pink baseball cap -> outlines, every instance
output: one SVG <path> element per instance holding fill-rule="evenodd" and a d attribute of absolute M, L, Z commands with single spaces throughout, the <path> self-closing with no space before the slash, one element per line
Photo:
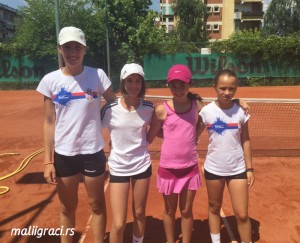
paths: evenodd
<path fill-rule="evenodd" d="M 173 65 L 169 70 L 167 79 L 167 83 L 168 83 L 174 80 L 179 80 L 189 84 L 191 80 L 192 76 L 192 74 L 190 70 L 186 65 L 180 64 L 175 64 L 177 65 Z"/>

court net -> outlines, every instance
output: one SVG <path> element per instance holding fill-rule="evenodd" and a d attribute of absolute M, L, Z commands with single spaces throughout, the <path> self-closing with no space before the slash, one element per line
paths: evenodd
<path fill-rule="evenodd" d="M 242 98 L 249 103 L 251 110 L 251 117 L 249 121 L 249 130 L 251 141 L 252 151 L 252 155 L 257 157 L 261 156 L 272 157 L 296 157 L 300 156 L 300 99 L 262 99 Z M 207 131 L 203 131 L 200 138 L 200 141 L 197 147 L 199 156 L 201 157 L 205 157 L 207 151 L 208 141 Z M 156 138 L 149 147 L 149 151 L 154 158 L 158 158 L 160 154 L 160 150 L 162 142 L 161 138 Z M 160 104 L 165 100 L 172 98 L 168 96 L 146 96 L 146 99 L 154 103 L 155 105 Z M 104 131 L 104 135 L 106 143 L 105 151 L 109 152 L 109 144 L 108 146 L 109 137 L 108 132 Z M 215 99 L 213 98 L 204 98 L 205 105 Z"/>

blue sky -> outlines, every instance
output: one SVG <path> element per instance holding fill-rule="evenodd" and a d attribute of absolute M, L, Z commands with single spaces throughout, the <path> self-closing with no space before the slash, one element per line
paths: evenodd
<path fill-rule="evenodd" d="M 18 9 L 18 6 L 22 6 L 26 4 L 27 3 L 23 0 L 0 0 L 0 3 L 16 9 Z"/>

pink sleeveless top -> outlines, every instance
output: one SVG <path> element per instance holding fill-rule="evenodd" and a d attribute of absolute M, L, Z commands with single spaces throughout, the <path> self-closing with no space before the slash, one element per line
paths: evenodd
<path fill-rule="evenodd" d="M 196 128 L 197 106 L 195 101 L 192 102 L 191 108 L 187 112 L 183 113 L 176 113 L 165 101 L 163 104 L 167 112 L 167 114 L 162 126 L 163 130 L 163 141 L 161 149 L 160 166 L 166 168 L 180 169 L 190 167 L 198 163 L 198 157 L 196 145 Z"/>

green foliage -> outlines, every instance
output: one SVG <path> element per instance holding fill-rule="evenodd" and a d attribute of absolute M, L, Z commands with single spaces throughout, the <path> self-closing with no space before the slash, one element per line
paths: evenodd
<path fill-rule="evenodd" d="M 159 41 L 163 39 L 164 34 L 162 30 L 155 28 L 155 22 L 154 20 L 156 16 L 153 11 L 148 10 L 151 3 L 151 0 L 112 0 L 108 2 L 108 20 L 111 55 L 111 59 L 114 60 L 114 73 L 118 73 L 122 66 L 127 62 L 133 62 L 142 63 L 144 55 L 153 52 L 157 53 L 159 48 Z"/>
<path fill-rule="evenodd" d="M 295 33 L 288 36 L 282 37 L 275 35 L 265 37 L 258 31 L 244 30 L 246 31 L 238 32 L 234 33 L 228 40 L 219 41 L 212 43 L 212 52 L 217 53 L 221 53 L 223 52 L 230 53 L 238 57 L 241 56 L 247 56 L 258 59 L 266 60 L 270 60 L 274 63 L 281 65 L 291 66 L 299 70 L 300 60 L 300 33 Z"/>
<path fill-rule="evenodd" d="M 228 40 L 223 40 L 212 43 L 212 51 L 216 53 L 220 53 L 223 52 L 238 55 L 260 56 L 261 54 L 262 44 L 262 40 L 260 32 L 256 30 L 252 31 L 253 30 L 245 30 L 243 31 L 238 31 L 233 34 Z"/>
<path fill-rule="evenodd" d="M 264 34 L 269 35 L 273 35 L 286 36 L 296 32 L 300 32 L 300 0 L 284 0 L 286 1 L 278 0 L 272 0 L 268 9 L 264 17 L 264 26 L 263 30 Z"/>
<path fill-rule="evenodd" d="M 199 0 L 174 0 L 172 5 L 175 15 L 179 18 L 176 30 L 181 41 L 194 42 L 205 41 L 205 30 L 204 25 L 205 7 L 203 2 Z"/>
<path fill-rule="evenodd" d="M 24 54 L 34 58 L 40 58 L 46 56 L 57 56 L 57 49 L 55 17 L 55 4 L 54 0 L 26 0 L 28 6 L 24 6 L 20 8 L 21 17 L 16 24 L 16 37 L 10 42 L 14 41 L 22 54 Z M 88 57 L 89 55 L 88 61 L 90 59 L 99 65 L 100 58 L 104 56 L 104 40 L 101 38 L 99 42 L 99 36 L 103 36 L 104 30 L 103 24 L 101 25 L 99 14 L 96 13 L 93 5 L 89 4 L 90 1 L 86 0 L 76 1 L 78 0 L 66 0 L 62 1 L 59 1 L 60 19 L 60 27 L 71 26 L 75 26 L 83 29 L 87 37 L 87 43 L 90 47 Z"/>
<path fill-rule="evenodd" d="M 86 65 L 101 67 L 105 69 L 107 57 L 106 42 L 106 27 L 108 28 L 109 38 L 109 48 L 112 71 L 113 75 L 119 75 L 120 68 L 127 62 L 137 62 L 142 63 L 144 55 L 150 53 L 161 53 L 160 44 L 164 38 L 164 31 L 155 27 L 154 19 L 158 15 L 148 9 L 152 1 L 148 0 L 59 0 L 59 6 L 60 24 L 61 28 L 67 26 L 75 26 L 82 29 L 86 34 L 88 50 L 85 60 Z M 33 58 L 40 58 L 46 56 L 56 57 L 57 53 L 55 15 L 55 0 L 26 0 L 28 5 L 20 8 L 21 17 L 16 24 L 16 37 L 5 44 L 0 45 L 0 53 L 7 53 L 23 55 L 27 55 Z"/>

